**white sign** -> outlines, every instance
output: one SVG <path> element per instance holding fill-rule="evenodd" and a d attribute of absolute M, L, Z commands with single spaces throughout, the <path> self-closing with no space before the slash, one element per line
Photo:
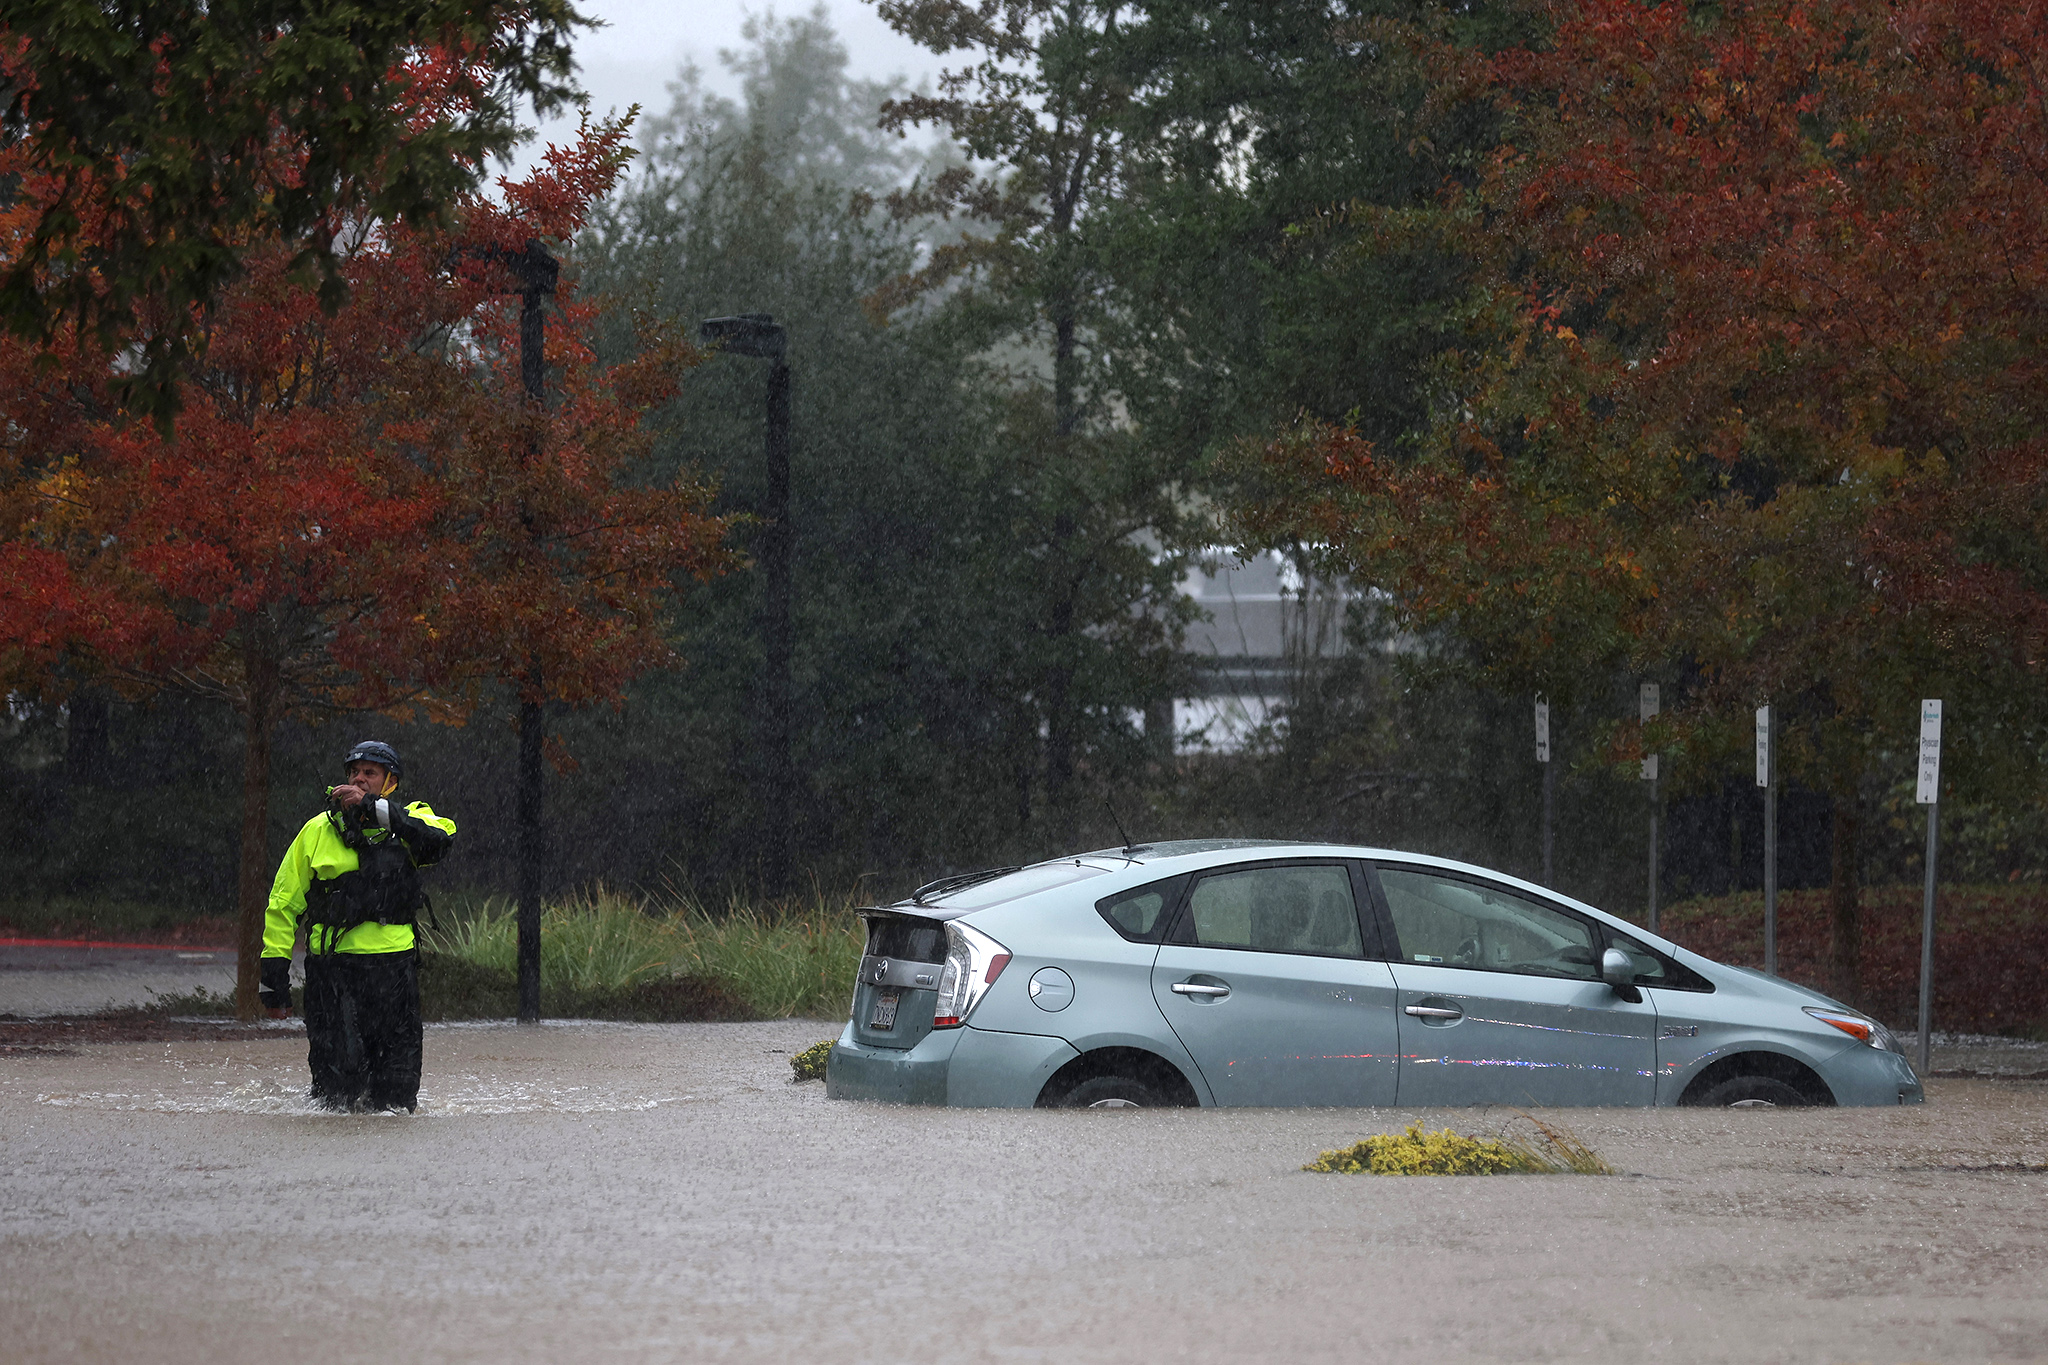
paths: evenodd
<path fill-rule="evenodd" d="M 1755 715 L 1755 739 L 1756 785 L 1765 788 L 1771 787 L 1772 714 L 1770 705 L 1757 708 Z"/>
<path fill-rule="evenodd" d="M 1639 689 L 1639 718 L 1645 723 L 1657 716 L 1660 710 L 1660 686 L 1653 682 L 1644 682 Z M 1642 759 L 1641 780 L 1654 781 L 1658 776 L 1658 756 L 1652 752 Z"/>
<path fill-rule="evenodd" d="M 1917 792 L 1917 803 L 1922 804 L 1937 804 L 1939 797 L 1939 776 L 1941 749 L 1942 703 L 1941 699 L 1927 699 L 1922 701 Z"/>
<path fill-rule="evenodd" d="M 1549 718 L 1549 708 L 1546 701 L 1540 697 L 1535 702 L 1536 759 L 1539 763 L 1548 764 L 1551 760 L 1551 752 Z"/>

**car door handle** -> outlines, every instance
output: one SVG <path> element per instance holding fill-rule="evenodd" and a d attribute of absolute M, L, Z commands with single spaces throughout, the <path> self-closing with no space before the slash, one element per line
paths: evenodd
<path fill-rule="evenodd" d="M 1184 982 L 1171 984 L 1170 990 L 1174 993 L 1190 996 L 1219 997 L 1227 996 L 1230 992 L 1230 987 L 1219 985 L 1210 985 Z"/>
<path fill-rule="evenodd" d="M 1460 1009 L 1415 1005 L 1405 1007 L 1404 1011 L 1407 1015 L 1422 1018 L 1456 1019 L 1463 1017 Z"/>

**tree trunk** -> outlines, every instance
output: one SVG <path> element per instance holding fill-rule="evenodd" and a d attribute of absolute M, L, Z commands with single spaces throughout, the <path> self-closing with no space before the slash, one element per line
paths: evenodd
<path fill-rule="evenodd" d="M 1037 770 L 1039 739 L 1037 732 L 1038 713 L 1034 704 L 1026 698 L 1014 707 L 1010 751 L 1013 763 L 1013 776 L 1016 801 L 1017 831 L 1020 836 L 1029 834 L 1032 823 L 1032 789 Z"/>
<path fill-rule="evenodd" d="M 1854 791 L 1847 795 L 1837 794 L 1832 803 L 1831 867 L 1831 903 L 1830 988 L 1833 995 L 1846 1004 L 1855 1005 L 1860 994 L 1860 808 Z"/>
<path fill-rule="evenodd" d="M 1170 765 L 1175 757 L 1174 704 L 1170 696 L 1155 696 L 1147 700 L 1143 720 L 1143 736 L 1151 761 L 1161 766 Z"/>
<path fill-rule="evenodd" d="M 106 781 L 110 764 L 110 706 L 107 696 L 96 687 L 84 686 L 74 692 L 67 703 L 68 717 L 64 766 L 66 787 L 73 790 L 100 785 Z"/>
<path fill-rule="evenodd" d="M 1077 530 L 1074 515 L 1063 509 L 1054 518 L 1049 559 L 1054 572 L 1062 577 L 1047 617 L 1047 640 L 1051 657 L 1045 692 L 1046 720 L 1045 795 L 1056 838 L 1068 838 L 1074 764 L 1073 679 L 1074 599 L 1079 587 L 1065 582 L 1066 555 Z M 1072 436 L 1078 427 L 1077 370 L 1077 320 L 1071 305 L 1055 304 L 1054 404 L 1057 465 L 1061 476 L 1072 466 Z"/>
<path fill-rule="evenodd" d="M 1074 767 L 1073 683 L 1074 677 L 1070 647 L 1073 634 L 1073 614 L 1071 598 L 1063 596 L 1052 604 L 1048 626 L 1048 641 L 1053 655 L 1046 685 L 1045 793 L 1055 836 L 1063 840 L 1068 837 Z"/>
<path fill-rule="evenodd" d="M 1077 374 L 1077 319 L 1070 307 L 1057 306 L 1054 321 L 1055 344 L 1054 363 L 1054 400 L 1055 434 L 1063 446 L 1078 427 Z"/>
<path fill-rule="evenodd" d="M 766 853 L 762 886 L 771 897 L 794 891 L 796 774 L 792 751 L 793 674 L 793 567 L 795 540 L 791 514 L 791 368 L 778 360 L 770 372 L 767 403 L 767 496 L 761 558 L 765 588 L 762 632 L 766 668 L 761 687 L 761 729 L 765 760 Z"/>
<path fill-rule="evenodd" d="M 236 1015 L 243 1023 L 259 1018 L 258 992 L 268 894 L 273 877 L 269 862 L 267 838 L 272 736 L 276 694 L 276 670 L 268 660 L 248 659 L 248 693 L 243 711 L 245 744 L 242 787 L 243 801 L 239 856 Z"/>

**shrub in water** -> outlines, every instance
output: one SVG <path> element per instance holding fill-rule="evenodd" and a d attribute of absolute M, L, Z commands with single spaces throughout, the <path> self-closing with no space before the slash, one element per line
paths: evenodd
<path fill-rule="evenodd" d="M 1302 1169 L 1327 1173 L 1367 1173 L 1383 1175 L 1487 1175 L 1524 1170 L 1518 1156 L 1503 1143 L 1464 1136 L 1447 1129 L 1428 1133 L 1417 1120 L 1403 1134 L 1369 1137 L 1349 1147 L 1325 1152 Z"/>
<path fill-rule="evenodd" d="M 825 1079 L 829 1054 L 835 1040 L 827 1039 L 790 1057 L 794 1082 Z"/>
<path fill-rule="evenodd" d="M 1484 1139 L 1461 1135 L 1449 1129 L 1427 1132 L 1419 1121 L 1410 1124 L 1403 1134 L 1373 1136 L 1349 1147 L 1324 1152 L 1303 1170 L 1328 1173 L 1367 1173 L 1381 1175 L 1486 1175 L 1516 1173 L 1549 1174 L 1561 1173 L 1613 1174 L 1611 1167 L 1567 1129 L 1524 1115 L 1538 1129 L 1536 1138 Z"/>

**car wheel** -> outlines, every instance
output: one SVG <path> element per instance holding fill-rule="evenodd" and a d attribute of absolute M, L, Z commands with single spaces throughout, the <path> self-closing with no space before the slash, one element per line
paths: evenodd
<path fill-rule="evenodd" d="M 1806 1097 L 1788 1083 L 1767 1076 L 1750 1075 L 1731 1078 L 1716 1085 L 1701 1097 L 1700 1104 L 1707 1107 L 1805 1107 L 1808 1103 Z"/>
<path fill-rule="evenodd" d="M 1083 1080 L 1060 1099 L 1057 1108 L 1121 1108 L 1166 1107 L 1167 1102 L 1164 1096 L 1143 1082 L 1128 1077 L 1115 1075 L 1100 1075 Z"/>

